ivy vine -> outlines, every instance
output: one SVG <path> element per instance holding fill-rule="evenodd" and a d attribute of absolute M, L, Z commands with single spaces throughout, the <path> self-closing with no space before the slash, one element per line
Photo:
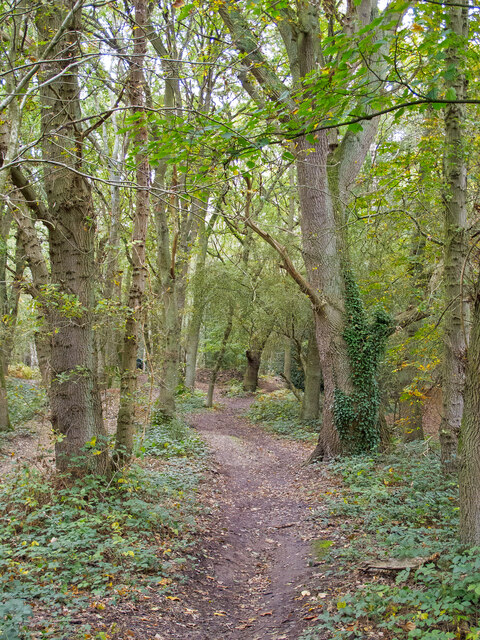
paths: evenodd
<path fill-rule="evenodd" d="M 380 307 L 375 308 L 371 320 L 367 316 L 358 287 L 351 272 L 347 271 L 344 276 L 346 297 L 346 320 L 343 336 L 346 343 L 354 391 L 350 396 L 339 388 L 335 389 L 334 408 L 335 423 L 341 439 L 350 453 L 361 453 L 373 450 L 378 446 L 379 440 L 378 412 L 380 399 L 377 377 L 379 363 L 384 355 L 387 339 L 392 331 L 392 321 L 389 315 Z"/>

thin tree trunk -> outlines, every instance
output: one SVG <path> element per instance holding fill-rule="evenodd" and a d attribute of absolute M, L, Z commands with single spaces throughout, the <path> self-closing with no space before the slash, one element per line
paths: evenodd
<path fill-rule="evenodd" d="M 145 245 L 148 225 L 149 207 L 149 164 L 146 149 L 148 141 L 148 131 L 145 107 L 145 99 L 143 65 L 146 52 L 146 38 L 144 30 L 147 20 L 147 5 L 145 0 L 134 0 L 135 14 L 134 48 L 131 62 L 130 89 L 130 97 L 133 113 L 139 118 L 136 122 L 134 140 L 136 152 L 136 202 L 133 234 L 132 239 L 132 275 L 128 303 L 128 309 L 123 346 L 120 387 L 120 405 L 117 420 L 116 445 L 116 454 L 120 460 L 129 460 L 133 449 L 135 400 L 137 370 L 136 365 L 142 304 L 146 280 L 145 257 Z"/>
<path fill-rule="evenodd" d="M 185 386 L 190 389 L 194 388 L 196 372 L 196 367 L 201 328 L 205 304 L 205 265 L 209 239 L 218 215 L 214 214 L 210 220 L 206 229 L 203 219 L 200 225 L 199 232 L 199 251 L 195 269 L 195 274 L 193 280 L 192 305 L 192 311 L 190 319 L 187 326 L 186 351 Z"/>
<path fill-rule="evenodd" d="M 443 398 L 443 412 L 440 430 L 441 454 L 442 465 L 445 472 L 454 472 L 457 467 L 457 447 L 463 411 L 463 393 L 465 381 L 465 371 L 464 364 L 466 348 L 465 333 L 467 306 L 462 299 L 461 278 L 467 247 L 466 243 L 467 213 L 466 207 L 467 177 L 464 143 L 462 128 L 465 122 L 465 106 L 460 104 L 450 104 L 445 108 L 444 195 L 444 274 L 446 311 L 444 322 L 443 378 L 442 382 Z M 450 6 L 447 11 L 447 24 L 454 34 L 455 42 L 447 51 L 446 64 L 448 70 L 455 69 L 453 79 L 446 81 L 447 89 L 454 89 L 459 99 L 466 97 L 466 81 L 462 71 L 461 50 L 468 35 L 468 15 L 466 5 L 462 6 Z"/>
<path fill-rule="evenodd" d="M 223 336 L 220 350 L 217 355 L 216 361 L 213 369 L 211 373 L 205 406 L 210 409 L 213 405 L 213 397 L 216 380 L 220 369 L 222 365 L 229 338 L 232 330 L 233 322 L 233 308 L 229 311 L 228 321 Z"/>
<path fill-rule="evenodd" d="M 320 397 L 322 382 L 322 378 L 319 355 L 314 327 L 313 327 L 309 337 L 307 354 L 305 362 L 305 386 L 300 415 L 301 419 L 307 421 L 317 420 L 319 418 L 320 404 Z"/>

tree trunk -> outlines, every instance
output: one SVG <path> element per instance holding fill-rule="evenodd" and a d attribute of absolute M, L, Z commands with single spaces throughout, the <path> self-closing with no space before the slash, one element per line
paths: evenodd
<path fill-rule="evenodd" d="M 77 123 L 81 121 L 80 92 L 76 67 L 70 67 L 71 60 L 82 55 L 79 44 L 80 12 L 76 12 L 63 36 L 52 50 L 47 62 L 42 65 L 41 86 L 42 111 L 41 122 L 45 189 L 48 202 L 48 224 L 52 290 L 51 294 L 52 350 L 52 379 L 50 397 L 53 430 L 60 436 L 55 445 L 57 469 L 81 472 L 87 467 L 97 471 L 105 471 L 107 460 L 106 447 L 100 455 L 82 457 L 85 445 L 105 436 L 97 378 L 93 315 L 95 299 L 96 267 L 94 260 L 95 216 L 90 185 L 77 171 L 81 164 L 82 145 Z M 63 0 L 54 5 L 38 7 L 36 24 L 41 38 L 47 44 L 74 5 L 71 0 Z"/>
<path fill-rule="evenodd" d="M 247 364 L 243 379 L 243 389 L 247 392 L 255 392 L 258 386 L 258 380 L 259 370 L 261 362 L 262 349 L 253 349 L 251 350 L 247 350 L 246 353 Z"/>
<path fill-rule="evenodd" d="M 349 195 L 349 190 L 362 166 L 378 126 L 378 118 L 363 123 L 361 132 L 347 131 L 338 145 L 335 134 L 327 140 L 327 133 L 320 131 L 311 136 L 297 138 L 295 148 L 301 219 L 303 250 L 309 285 L 308 296 L 322 299 L 322 306 L 316 308 L 316 333 L 324 385 L 323 425 L 315 455 L 333 457 L 344 451 L 335 423 L 335 403 L 338 396 L 352 403 L 353 386 L 351 365 L 344 333 L 346 326 L 346 276 L 351 277 L 346 238 L 347 219 L 343 210 Z M 294 84 L 300 88 L 304 79 L 324 65 L 319 44 L 321 40 L 319 6 L 313 3 L 297 4 L 296 15 L 293 10 L 286 10 L 277 24 L 284 43 Z M 297 113 L 297 105 L 290 98 L 291 94 L 264 56 L 258 41 L 245 18 L 239 11 L 237 3 L 227 2 L 219 6 L 219 13 L 232 34 L 235 46 L 243 54 L 242 63 L 264 92 L 264 97 L 274 102 L 284 113 Z M 354 35 L 372 22 L 376 14 L 376 4 L 368 0 L 349 5 L 349 16 L 345 23 L 346 36 Z M 368 59 L 366 69 L 372 92 L 376 86 L 380 89 L 386 65 L 385 58 L 389 44 L 384 32 L 379 31 L 376 37 L 383 40 Z M 360 422 L 372 422 L 378 409 L 374 398 L 369 402 L 357 403 L 352 412 L 356 416 L 347 428 L 352 434 Z M 239 77 L 246 89 L 258 103 L 258 91 L 251 83 L 246 72 Z M 368 387 L 375 388 L 375 373 L 371 371 Z M 306 124 L 289 121 L 298 130 L 304 129 Z M 303 282 L 299 285 L 305 294 L 306 288 Z M 371 444 L 377 440 L 372 433 Z M 361 392 L 366 395 L 365 385 Z"/>
<path fill-rule="evenodd" d="M 313 327 L 308 340 L 307 356 L 305 362 L 305 386 L 300 415 L 301 420 L 311 421 L 319 419 L 320 401 L 320 397 L 322 382 L 322 375 L 320 365 L 319 353 L 316 339 L 315 330 Z"/>
<path fill-rule="evenodd" d="M 292 366 L 292 342 L 290 338 L 286 338 L 286 344 L 284 348 L 283 376 L 287 380 L 291 380 Z"/>
<path fill-rule="evenodd" d="M 192 311 L 190 319 L 187 326 L 186 351 L 185 386 L 190 389 L 194 388 L 196 372 L 196 366 L 199 342 L 205 303 L 205 299 L 204 280 L 206 258 L 209 238 L 218 215 L 214 214 L 210 220 L 206 229 L 203 218 L 199 226 L 199 251 L 195 268 L 195 274 L 193 278 L 192 307 Z"/>
<path fill-rule="evenodd" d="M 149 164 L 146 149 L 148 142 L 148 132 L 145 103 L 143 64 L 146 53 L 146 39 L 144 29 L 147 19 L 147 8 L 145 0 L 134 0 L 136 29 L 134 33 L 134 49 L 131 61 L 130 96 L 132 111 L 137 117 L 134 138 L 134 144 L 137 151 L 135 159 L 136 165 L 136 202 L 132 246 L 132 275 L 128 303 L 128 307 L 123 346 L 120 386 L 120 405 L 117 420 L 116 445 L 116 455 L 119 460 L 124 461 L 130 459 L 133 449 L 134 431 L 135 398 L 137 374 L 136 362 L 137 358 L 139 331 L 141 323 L 142 305 L 146 279 L 145 258 L 145 245 L 148 225 L 149 207 Z"/>
<path fill-rule="evenodd" d="M 220 351 L 218 352 L 215 364 L 211 374 L 205 406 L 210 409 L 213 405 L 213 397 L 215 385 L 218 373 L 222 365 L 230 334 L 231 334 L 233 323 L 233 309 L 230 309 L 228 320 L 222 340 Z"/>
<path fill-rule="evenodd" d="M 160 412 L 167 418 L 173 417 L 175 413 L 175 395 L 179 380 L 179 362 L 181 330 L 181 324 L 177 306 L 176 285 L 172 279 L 170 286 L 163 290 L 162 300 L 163 308 L 160 330 L 162 334 L 161 340 L 159 393 L 156 402 L 156 411 Z"/>
<path fill-rule="evenodd" d="M 299 142 L 297 153 L 297 167 L 303 243 L 307 277 L 312 285 L 321 292 L 325 303 L 321 313 L 316 313 L 316 334 L 320 363 L 324 381 L 324 400 L 322 425 L 317 453 L 322 452 L 322 457 L 329 458 L 339 455 L 342 451 L 341 441 L 335 426 L 334 413 L 335 394 L 337 389 L 348 395 L 353 392 L 349 362 L 346 345 L 343 337 L 345 314 L 343 271 L 348 264 L 348 258 L 343 229 L 347 226 L 340 220 L 335 220 L 335 213 L 326 169 L 329 149 L 326 135 L 321 134 L 314 151 L 310 152 L 312 145 L 302 138 Z"/>
<path fill-rule="evenodd" d="M 21 243 L 32 278 L 32 288 L 30 292 L 37 302 L 37 320 L 38 326 L 35 332 L 34 337 L 36 352 L 43 385 L 49 390 L 51 382 L 51 344 L 52 338 L 47 303 L 45 297 L 50 279 L 47 266 L 33 220 L 29 214 L 23 210 L 23 206 L 19 206 L 13 210 L 19 232 L 19 242 Z"/>
<path fill-rule="evenodd" d="M 465 404 L 461 429 L 461 434 L 459 452 L 459 501 L 460 513 L 459 534 L 461 542 L 469 546 L 480 545 L 480 387 L 479 383 L 480 377 L 480 277 L 477 283 L 476 297 L 472 317 L 471 332 L 467 355 L 465 394 Z"/>
<path fill-rule="evenodd" d="M 462 131 L 466 117 L 464 104 L 450 104 L 445 108 L 444 195 L 444 274 L 445 296 L 443 368 L 442 390 L 443 394 L 443 412 L 440 430 L 441 454 L 442 464 L 445 472 L 455 472 L 457 465 L 457 447 L 463 411 L 463 393 L 465 381 L 464 363 L 466 348 L 465 333 L 467 306 L 463 299 L 461 279 L 467 248 L 466 242 L 467 222 L 466 197 L 467 193 L 464 139 Z M 466 83 L 462 68 L 460 53 L 468 33 L 468 15 L 466 6 L 457 6 L 448 7 L 447 22 L 455 37 L 455 43 L 447 49 L 446 65 L 448 70 L 455 69 L 453 79 L 446 81 L 447 89 L 454 89 L 459 99 L 466 97 Z"/>

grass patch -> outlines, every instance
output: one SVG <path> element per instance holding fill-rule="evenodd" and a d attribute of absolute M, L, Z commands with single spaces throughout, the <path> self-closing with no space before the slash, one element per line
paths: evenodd
<path fill-rule="evenodd" d="M 203 409 L 204 407 L 206 395 L 203 391 L 197 390 L 191 391 L 183 388 L 180 393 L 177 394 L 175 399 L 177 414 L 182 416 L 188 413 L 191 413 Z"/>
<path fill-rule="evenodd" d="M 300 404 L 293 394 L 288 390 L 283 389 L 268 393 L 258 395 L 256 399 L 247 412 L 246 415 L 251 422 L 259 424 L 274 433 L 283 437 L 303 441 L 315 441 L 318 428 L 318 424 L 314 424 L 301 421 L 299 416 L 300 410 Z"/>
<path fill-rule="evenodd" d="M 347 543 L 343 548 L 332 548 L 328 556 L 334 574 L 343 566 L 347 573 L 369 559 L 395 558 L 399 559 L 420 557 L 429 559 L 421 567 L 383 575 L 360 574 L 348 582 L 359 587 L 345 587 L 319 618 L 320 627 L 303 635 L 303 640 L 313 640 L 326 637 L 338 639 L 368 638 L 442 640 L 474 640 L 480 638 L 479 612 L 480 596 L 480 562 L 479 549 L 464 551 L 456 541 L 458 521 L 458 487 L 456 481 L 443 477 L 438 456 L 424 442 L 400 446 L 397 452 L 387 455 L 352 457 L 333 464 L 332 468 L 342 479 L 343 487 L 327 499 L 328 517 L 344 530 Z"/>

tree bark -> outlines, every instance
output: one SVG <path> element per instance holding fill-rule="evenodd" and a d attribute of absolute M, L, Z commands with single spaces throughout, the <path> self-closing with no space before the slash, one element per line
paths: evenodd
<path fill-rule="evenodd" d="M 459 453 L 459 508 L 460 512 L 459 535 L 461 542 L 469 546 L 480 545 L 480 387 L 479 383 L 480 377 L 480 277 L 477 282 L 476 297 L 473 310 L 470 339 L 467 354 L 465 396 L 465 404 L 461 429 Z"/>
<path fill-rule="evenodd" d="M 45 188 L 48 204 L 51 285 L 50 300 L 52 329 L 52 380 L 50 393 L 52 425 L 59 437 L 55 445 L 57 469 L 82 473 L 86 467 L 98 471 L 104 471 L 107 463 L 106 447 L 100 455 L 85 457 L 83 450 L 85 445 L 105 436 L 97 377 L 97 363 L 93 324 L 93 313 L 95 298 L 96 266 L 94 260 L 95 216 L 90 185 L 77 171 L 82 165 L 82 142 L 77 123 L 81 119 L 79 83 L 76 66 L 71 66 L 72 60 L 81 55 L 79 40 L 81 25 L 81 14 L 78 10 L 72 17 L 67 29 L 47 56 L 48 60 L 42 65 L 41 86 L 42 113 L 41 122 Z M 53 6 L 40 5 L 37 11 L 36 22 L 41 40 L 48 43 L 73 7 L 72 0 L 62 0 Z"/>
<path fill-rule="evenodd" d="M 233 308 L 230 310 L 227 323 L 222 340 L 221 347 L 217 355 L 214 367 L 211 374 L 205 406 L 210 409 L 213 405 L 213 397 L 215 385 L 218 373 L 222 365 L 229 338 L 232 330 L 233 322 Z"/>
<path fill-rule="evenodd" d="M 247 392 L 255 392 L 258 386 L 258 378 L 261 359 L 263 349 L 257 348 L 252 348 L 251 350 L 247 350 L 246 353 L 247 364 L 243 379 L 243 389 Z"/>
<path fill-rule="evenodd" d="M 147 21 L 147 4 L 145 0 L 134 0 L 135 16 L 134 45 L 130 75 L 130 98 L 133 112 L 137 117 L 134 136 L 134 144 L 137 151 L 135 159 L 136 165 L 136 202 L 132 246 L 132 273 L 122 355 L 120 387 L 120 404 L 117 420 L 116 445 L 116 457 L 121 461 L 128 461 L 132 454 L 134 437 L 135 391 L 136 393 L 137 370 L 136 365 L 138 346 L 139 330 L 141 323 L 143 297 L 146 279 L 145 256 L 145 245 L 148 225 L 149 209 L 149 165 L 147 152 L 148 134 L 145 100 L 143 65 L 146 53 L 146 38 L 144 28 Z"/>
<path fill-rule="evenodd" d="M 301 408 L 300 416 L 301 420 L 310 421 L 319 419 L 320 403 L 320 397 L 322 382 L 319 354 L 314 327 L 312 327 L 308 341 L 307 353 L 305 361 L 305 388 Z"/>
<path fill-rule="evenodd" d="M 443 398 L 443 412 L 440 430 L 441 458 L 444 471 L 448 473 L 456 471 L 458 441 L 463 411 L 463 393 L 465 381 L 466 324 L 467 306 L 462 297 L 461 277 L 466 255 L 467 213 L 466 207 L 467 181 L 463 128 L 466 119 L 465 106 L 460 104 L 450 104 L 445 108 L 444 195 L 444 279 L 446 312 L 444 316 L 443 378 L 442 382 Z M 446 83 L 447 89 L 454 89 L 459 99 L 466 97 L 466 82 L 462 67 L 461 51 L 468 36 L 468 15 L 466 5 L 461 1 L 458 5 L 449 7 L 447 11 L 447 24 L 455 36 L 455 43 L 447 49 L 446 64 L 448 70 L 455 69 L 453 78 Z"/>

